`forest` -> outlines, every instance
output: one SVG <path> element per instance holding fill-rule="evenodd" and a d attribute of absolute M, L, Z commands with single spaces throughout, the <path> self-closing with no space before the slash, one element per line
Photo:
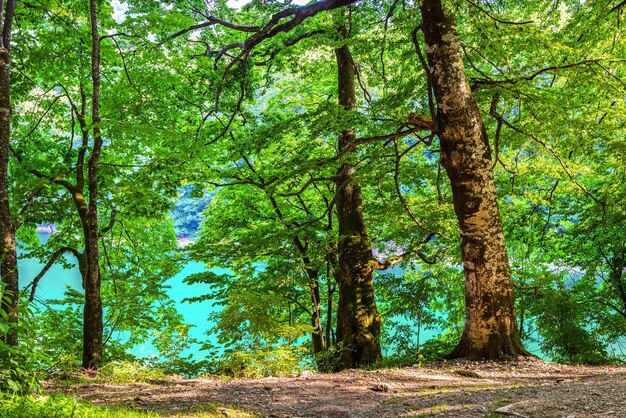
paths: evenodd
<path fill-rule="evenodd" d="M 626 0 L 0 0 L 0 417 L 429 416 L 472 417 L 521 416 L 625 416 L 626 377 Z M 536 385 L 568 381 L 577 393 L 571 400 L 559 385 L 540 391 Z M 584 400 L 592 389 L 597 401 Z"/>

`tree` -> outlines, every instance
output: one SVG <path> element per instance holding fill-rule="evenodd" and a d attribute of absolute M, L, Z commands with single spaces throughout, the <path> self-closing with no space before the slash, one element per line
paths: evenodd
<path fill-rule="evenodd" d="M 461 247 L 466 284 L 466 325 L 460 343 L 450 356 L 457 357 L 496 359 L 526 355 L 517 331 L 514 307 L 514 291 L 498 208 L 497 195 L 493 177 L 491 154 L 481 113 L 470 91 L 462 61 L 458 37 L 453 16 L 445 14 L 441 0 L 425 0 L 421 7 L 431 83 L 437 103 L 436 131 L 441 143 L 441 162 L 451 182 L 454 206 L 459 224 Z"/>
<path fill-rule="evenodd" d="M 424 1 L 421 8 L 425 40 L 428 47 L 428 77 L 437 102 L 436 123 L 416 114 L 410 119 L 416 129 L 435 131 L 441 143 L 441 161 L 451 181 L 454 205 L 461 233 L 463 262 L 466 278 L 466 330 L 458 347 L 452 355 L 474 358 L 503 358 L 525 353 L 520 341 L 515 324 L 513 285 L 499 215 L 490 152 L 481 113 L 469 89 L 460 53 L 460 48 L 453 18 L 445 14 L 440 1 Z M 296 27 L 309 17 L 321 12 L 350 5 L 352 2 L 323 1 L 306 6 L 286 9 L 274 15 L 265 26 L 256 29 L 246 28 L 246 32 L 255 32 L 240 46 L 242 53 L 233 60 L 244 65 L 250 51 L 262 42 Z M 212 26 L 221 22 L 211 21 Z M 241 29 L 230 24 L 230 28 Z"/>
<path fill-rule="evenodd" d="M 15 228 L 11 212 L 9 193 L 10 186 L 9 167 L 11 131 L 11 83 L 10 68 L 11 60 L 10 56 L 12 27 L 15 11 L 15 0 L 8 0 L 0 5 L 0 135 L 0 237 L 1 241 L 0 260 L 0 272 L 2 287 L 0 309 L 7 315 L 10 328 L 7 334 L 2 337 L 7 344 L 13 346 L 17 345 L 18 334 L 17 330 L 19 293 Z"/>
<path fill-rule="evenodd" d="M 230 274 L 201 273 L 187 280 L 191 283 L 204 282 L 212 285 L 211 293 L 193 299 L 198 300 L 212 299 L 224 306 L 223 310 L 212 315 L 218 324 L 220 342 L 232 341 L 236 344 L 245 344 L 250 349 L 259 349 L 295 340 L 291 335 L 298 335 L 304 330 L 310 334 L 313 354 L 319 354 L 329 348 L 331 338 L 327 331 L 332 321 L 327 312 L 325 328 L 321 312 L 332 310 L 332 289 L 325 299 L 319 283 L 331 280 L 335 256 L 330 240 L 333 232 L 331 188 L 318 184 L 323 178 L 308 180 L 312 186 L 295 191 L 283 182 L 293 181 L 281 178 L 290 170 L 290 162 L 283 159 L 280 149 L 285 148 L 288 141 L 306 141 L 304 135 L 283 136 L 283 143 L 271 141 L 266 149 L 262 145 L 272 136 L 282 136 L 281 127 L 289 116 L 281 116 L 272 127 L 266 122 L 257 126 L 252 117 L 249 126 L 231 132 L 231 141 L 214 165 L 220 164 L 220 168 L 206 172 L 202 179 L 216 189 L 214 198 L 203 214 L 205 218 L 199 240 L 191 247 L 195 257 L 205 262 L 210 267 L 227 268 Z"/>
<path fill-rule="evenodd" d="M 77 246 L 63 246 L 54 251 L 43 270 L 35 280 L 32 298 L 37 282 L 55 261 L 68 252 L 72 253 L 77 259 L 85 290 L 83 316 L 83 368 L 97 368 L 102 360 L 103 316 L 102 302 L 100 294 L 101 276 L 98 245 L 101 236 L 111 229 L 115 220 L 115 208 L 111 212 L 108 226 L 99 225 L 98 209 L 99 177 L 99 166 L 103 144 L 100 116 L 100 41 L 97 4 L 94 0 L 89 7 L 90 36 L 91 52 L 88 66 L 91 82 L 91 91 L 87 91 L 83 77 L 86 72 L 83 57 L 84 50 L 79 50 L 78 68 L 63 68 L 63 74 L 50 70 L 44 75 L 31 68 L 31 77 L 25 84 L 32 86 L 31 93 L 40 89 L 35 80 L 48 84 L 52 78 L 53 88 L 42 93 L 41 98 L 48 99 L 51 91 L 57 94 L 24 138 L 23 144 L 11 150 L 22 168 L 39 179 L 42 183 L 35 189 L 30 204 L 50 188 L 56 191 L 57 185 L 68 194 L 80 221 L 83 251 L 79 251 Z M 56 139 L 54 134 L 69 137 L 70 146 L 63 151 L 57 146 L 48 145 L 41 154 L 50 156 L 45 168 L 37 166 L 42 156 L 29 153 L 33 148 L 32 143 L 36 144 L 43 139 Z M 66 34 L 72 33 L 76 22 L 69 19 L 57 21 L 54 13 L 50 13 L 51 18 L 40 25 L 38 33 L 44 40 L 56 23 L 62 27 L 61 33 Z M 54 117 L 58 108 L 62 117 L 70 119 L 70 132 L 57 134 Z M 41 48 L 43 52 L 28 51 L 34 55 L 45 59 L 57 52 L 54 48 Z M 66 84 L 67 79 L 78 82 L 78 87 L 74 89 Z M 53 121 L 47 126 L 44 120 L 46 116 Z M 75 141 L 76 130 L 80 131 L 80 139 Z M 75 93 L 80 98 L 76 101 L 71 97 Z M 61 165 L 67 165 L 70 169 L 62 170 Z M 23 48 L 21 53 L 26 54 L 28 48 Z M 66 178 L 73 173 L 73 181 Z M 80 39 L 77 43 L 82 46 L 84 41 Z M 29 97 L 21 97 L 27 102 Z M 66 124 L 60 129 L 68 129 Z M 46 127 L 54 127 L 45 132 Z M 63 112 L 69 109 L 69 115 Z M 74 166 L 71 160 L 75 156 Z"/>
<path fill-rule="evenodd" d="M 328 167 L 338 161 L 349 171 L 343 174 L 352 188 L 340 187 L 340 176 L 324 176 L 336 183 L 336 202 L 340 219 L 342 194 L 356 190 L 354 201 L 344 206 L 350 211 L 368 201 L 358 189 L 372 187 L 375 182 L 366 182 L 376 176 L 350 171 L 359 163 L 388 168 L 375 172 L 384 176 L 391 174 L 399 202 L 414 222 L 414 231 L 429 232 L 421 243 L 414 235 L 397 246 L 409 254 L 418 247 L 443 238 L 413 215 L 409 203 L 421 185 L 428 189 L 430 175 L 415 170 L 413 179 L 401 181 L 399 173 L 405 156 L 417 144 L 425 144 L 430 155 L 438 155 L 450 181 L 453 202 L 461 237 L 461 252 L 466 284 L 466 327 L 460 344 L 452 355 L 476 358 L 505 358 L 524 354 L 515 320 L 513 285 L 498 206 L 498 196 L 508 199 L 506 192 L 495 184 L 494 167 L 503 168 L 516 181 L 516 173 L 503 162 L 503 152 L 516 151 L 524 157 L 534 152 L 526 142 L 533 141 L 553 155 L 573 182 L 577 182 L 564 161 L 546 141 L 513 123 L 515 119 L 527 122 L 542 94 L 551 95 L 553 91 L 543 87 L 557 85 L 556 74 L 600 63 L 597 59 L 570 63 L 569 58 L 578 36 L 586 37 L 588 32 L 577 34 L 579 18 L 571 20 L 539 4 L 528 13 L 546 20 L 539 25 L 500 19 L 488 10 L 472 2 L 450 2 L 446 9 L 441 1 L 424 1 L 420 7 L 422 22 L 416 23 L 414 9 L 400 14 L 397 2 L 392 3 L 385 17 L 380 20 L 380 5 L 364 2 L 357 7 L 353 1 L 325 0 L 298 7 L 285 7 L 282 3 L 250 4 L 239 14 L 221 4 L 207 10 L 204 6 L 190 5 L 197 21 L 167 19 L 183 29 L 162 38 L 164 43 L 189 35 L 193 57 L 216 71 L 210 75 L 216 95 L 213 108 L 206 111 L 208 145 L 214 145 L 250 123 L 258 124 L 259 114 L 274 117 L 251 91 L 265 80 L 269 86 L 278 75 L 288 77 L 295 66 L 303 66 L 316 55 L 302 46 L 325 31 L 324 20 L 331 10 L 350 7 L 350 17 L 359 28 L 365 28 L 374 19 L 384 27 L 383 36 L 399 35 L 396 40 L 382 43 L 379 65 L 370 60 L 367 74 L 359 74 L 351 55 L 359 48 L 350 50 L 342 44 L 332 46 L 343 58 L 345 71 L 339 73 L 352 78 L 352 94 L 340 95 L 341 117 L 332 116 L 316 119 L 321 126 L 311 130 L 321 138 L 334 128 L 342 133 L 339 153 L 324 161 L 313 161 L 296 149 L 290 150 L 289 163 L 298 169 L 273 175 L 263 174 L 261 182 L 271 196 L 285 184 L 299 184 L 304 190 L 317 180 L 304 178 L 303 183 L 284 181 L 289 175 L 296 179 L 307 169 L 313 176 L 321 166 Z M 363 217 L 354 217 L 363 244 L 359 250 L 360 262 L 345 263 L 361 268 L 366 264 L 373 270 L 375 265 Z M 400 68 L 409 54 L 425 71 L 417 77 L 401 72 L 388 84 L 389 68 Z M 256 151 L 245 155 L 256 166 L 265 162 L 260 151 L 276 138 L 269 136 L 249 143 Z M 537 35 L 548 44 L 563 42 L 545 55 L 538 47 L 525 49 L 529 38 Z M 354 110 L 355 75 L 363 92 L 366 111 Z M 451 9 L 453 5 L 458 10 L 465 44 L 461 44 Z M 246 166 L 237 157 L 228 161 L 230 171 L 248 172 Z M 391 66 L 385 58 L 387 44 L 400 53 Z M 510 32 L 499 30 L 500 25 L 519 26 L 522 36 L 512 37 Z M 515 142 L 506 145 L 501 142 L 505 128 L 515 132 Z M 497 28 L 492 33 L 503 41 L 493 44 L 486 37 L 486 25 Z M 288 136 L 299 127 L 268 124 Z M 443 203 L 448 197 L 437 176 L 438 201 Z M 568 5 L 567 13 L 574 14 L 585 8 L 578 1 Z M 302 58 L 296 65 L 280 58 L 283 53 Z M 388 109 L 394 106 L 395 112 L 376 118 L 386 101 Z M 428 56 L 422 56 L 420 32 L 424 34 Z M 554 141 L 565 132 L 552 123 Z M 512 58 L 507 42 L 520 46 Z M 501 61 L 494 62 L 488 55 L 505 55 Z M 360 147 L 366 144 L 377 144 L 379 153 L 370 152 L 374 147 Z M 487 130 L 494 131 L 493 147 L 489 142 Z M 564 107 L 559 103 L 551 108 L 553 113 Z M 306 106 L 291 109 L 296 113 L 305 111 Z M 378 29 L 366 33 L 380 37 Z M 237 20 L 255 22 L 254 26 L 241 23 Z M 537 68 L 537 62 L 547 62 L 547 66 Z M 269 68 L 261 77 L 258 68 Z M 317 78 L 314 88 L 324 85 Z M 407 137 L 427 132 L 424 137 Z M 235 175 L 227 180 L 242 181 Z M 525 142 L 518 142 L 517 136 L 525 137 Z M 406 158 L 420 159 L 414 153 Z M 430 118 L 420 115 L 429 111 Z M 229 116 L 222 118 L 226 108 Z M 373 230 L 383 229 L 375 224 Z"/>
<path fill-rule="evenodd" d="M 99 237 L 101 233 L 98 223 L 98 169 L 103 142 L 100 115 L 100 38 L 98 26 L 98 13 L 97 0 L 90 0 L 90 9 L 91 37 L 92 44 L 91 61 L 92 94 L 91 113 L 92 121 L 93 143 L 90 157 L 88 161 L 88 179 L 89 205 L 85 208 L 85 202 L 80 202 L 77 194 L 73 195 L 78 212 L 85 215 L 81 218 L 85 240 L 85 256 L 87 264 L 87 273 L 84 280 L 85 296 L 83 327 L 83 355 L 82 364 L 84 368 L 97 368 L 102 360 L 103 321 L 102 302 L 100 294 L 101 280 L 99 260 Z"/>
<path fill-rule="evenodd" d="M 72 99 L 70 93 L 63 83 L 59 88 L 64 93 L 52 101 L 44 116 L 48 113 L 60 97 L 65 97 L 70 108 L 71 120 L 71 133 L 69 150 L 62 162 L 67 163 L 74 151 L 74 136 L 76 120 L 80 131 L 80 144 L 76 153 L 75 166 L 67 171 L 75 173 L 74 183 L 66 179 L 67 172 L 62 175 L 47 174 L 33 165 L 36 156 L 25 155 L 20 148 L 12 151 L 20 164 L 33 175 L 52 184 L 61 186 L 70 196 L 80 221 L 84 249 L 81 253 L 77 248 L 66 246 L 55 251 L 37 279 L 38 280 L 53 263 L 66 252 L 72 252 L 77 259 L 85 292 L 84 297 L 83 322 L 83 355 L 82 364 L 85 369 L 97 368 L 102 360 L 103 316 L 102 302 L 100 293 L 101 277 L 98 248 L 100 236 L 110 230 L 115 220 L 115 212 L 111 213 L 110 223 L 101 230 L 98 221 L 98 170 L 103 143 L 100 116 L 100 43 L 97 2 L 92 0 L 89 7 L 91 51 L 89 69 L 92 86 L 90 103 L 82 78 L 79 83 L 80 100 L 78 106 Z M 34 195 L 35 199 L 46 187 L 42 187 Z M 40 119 L 27 137 L 39 126 Z M 87 120 L 90 112 L 91 121 Z"/>
<path fill-rule="evenodd" d="M 372 254 L 372 247 L 364 220 L 361 186 L 354 177 L 356 169 L 350 162 L 350 150 L 354 149 L 356 137 L 354 127 L 341 132 L 338 142 L 338 153 L 345 159 L 335 176 L 336 190 L 335 198 L 339 239 L 338 246 L 338 263 L 335 275 L 339 289 L 339 300 L 337 308 L 337 339 L 342 345 L 341 349 L 342 367 L 347 368 L 373 363 L 382 359 L 379 337 L 382 319 L 377 310 L 374 293 L 373 274 L 379 264 Z M 337 30 L 340 35 L 341 46 L 335 49 L 338 83 L 338 103 L 346 112 L 355 111 L 355 65 L 347 43 L 348 39 L 348 31 L 345 23 L 341 22 Z M 340 14 L 342 22 L 344 16 Z"/>

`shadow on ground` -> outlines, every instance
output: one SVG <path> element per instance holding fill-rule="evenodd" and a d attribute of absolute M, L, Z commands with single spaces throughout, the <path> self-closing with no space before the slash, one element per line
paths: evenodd
<path fill-rule="evenodd" d="M 153 384 L 112 385 L 108 384 L 85 384 L 69 388 L 70 392 L 94 404 L 132 406 L 138 409 L 152 411 L 162 416 L 189 416 L 206 411 L 213 411 L 226 416 L 244 416 L 248 413 L 258 416 L 277 417 L 420 417 L 434 416 L 455 417 L 490 417 L 507 416 L 530 417 L 626 417 L 626 367 L 588 367 L 555 365 L 533 360 L 505 363 L 478 363 L 462 362 L 440 363 L 423 367 L 365 372 L 353 370 L 335 374 L 308 374 L 294 378 L 239 379 L 232 380 L 212 379 L 171 380 Z"/>

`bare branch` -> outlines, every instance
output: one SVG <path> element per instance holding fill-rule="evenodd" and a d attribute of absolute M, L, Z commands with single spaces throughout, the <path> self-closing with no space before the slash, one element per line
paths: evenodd
<path fill-rule="evenodd" d="M 98 235 L 101 236 L 105 234 L 112 229 L 116 221 L 116 215 L 120 212 L 118 212 L 117 208 L 112 208 L 111 214 L 110 216 L 109 223 L 103 228 L 99 231 Z"/>
<path fill-rule="evenodd" d="M 574 63 L 556 66 L 550 66 L 539 70 L 529 75 L 515 78 L 501 80 L 477 79 L 472 83 L 471 88 L 472 91 L 476 91 L 483 87 L 488 85 L 492 86 L 496 86 L 510 84 L 515 84 L 522 81 L 531 81 L 540 75 L 553 71 L 561 70 L 594 64 L 599 64 L 601 60 L 599 59 L 587 59 L 589 60 L 584 60 Z M 626 59 L 622 59 L 618 60 L 612 60 L 611 63 L 619 63 L 626 62 Z M 604 67 L 601 67 L 604 71 Z"/>
<path fill-rule="evenodd" d="M 520 128 L 512 124 L 501 115 L 493 111 L 492 116 L 503 123 L 507 127 L 516 132 L 532 139 L 539 144 L 551 154 L 557 160 L 567 176 L 572 182 L 596 203 L 601 207 L 604 215 L 606 207 L 605 203 L 594 196 L 585 186 L 578 182 L 570 171 L 562 157 L 560 157 L 552 147 L 544 141 L 540 139 L 532 133 L 527 132 Z"/>
<path fill-rule="evenodd" d="M 211 16 L 210 15 L 207 21 L 192 25 L 173 34 L 168 37 L 158 44 L 159 47 L 169 41 L 195 30 L 217 25 L 219 25 L 235 30 L 243 32 L 258 32 L 262 27 L 254 26 L 239 25 Z"/>
<path fill-rule="evenodd" d="M 75 248 L 67 247 L 63 247 L 53 253 L 51 257 L 36 277 L 35 277 L 30 285 L 31 289 L 29 300 L 29 303 L 33 301 L 35 297 L 35 292 L 38 284 L 41 279 L 54 264 L 59 257 L 67 252 L 71 252 L 78 258 L 80 257 L 80 253 Z"/>
<path fill-rule="evenodd" d="M 515 25 L 524 25 L 534 23 L 534 21 L 520 21 L 522 22 L 510 21 L 504 20 L 497 17 L 490 12 L 471 0 L 467 0 L 467 2 L 488 16 L 495 21 L 502 24 Z"/>

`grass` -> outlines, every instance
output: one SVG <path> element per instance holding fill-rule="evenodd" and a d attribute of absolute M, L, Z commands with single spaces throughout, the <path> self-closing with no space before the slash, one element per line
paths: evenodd
<path fill-rule="evenodd" d="M 57 418 L 157 418 L 161 416 L 152 412 L 140 411 L 131 407 L 111 406 L 100 406 L 76 400 L 75 398 L 59 394 L 50 396 L 0 396 L 0 418 L 32 418 L 36 417 Z M 223 417 L 224 413 L 213 403 L 196 407 L 193 411 L 182 413 L 178 417 L 210 418 Z M 241 411 L 228 409 L 229 416 L 236 417 L 250 417 L 254 416 Z"/>
<path fill-rule="evenodd" d="M 138 411 L 131 408 L 117 407 L 104 407 L 78 401 L 74 398 L 63 395 L 55 395 L 51 396 L 8 396 L 0 399 L 0 418 L 31 418 L 36 417 L 59 418 L 147 418 L 159 417 L 158 415 L 150 413 Z"/>

